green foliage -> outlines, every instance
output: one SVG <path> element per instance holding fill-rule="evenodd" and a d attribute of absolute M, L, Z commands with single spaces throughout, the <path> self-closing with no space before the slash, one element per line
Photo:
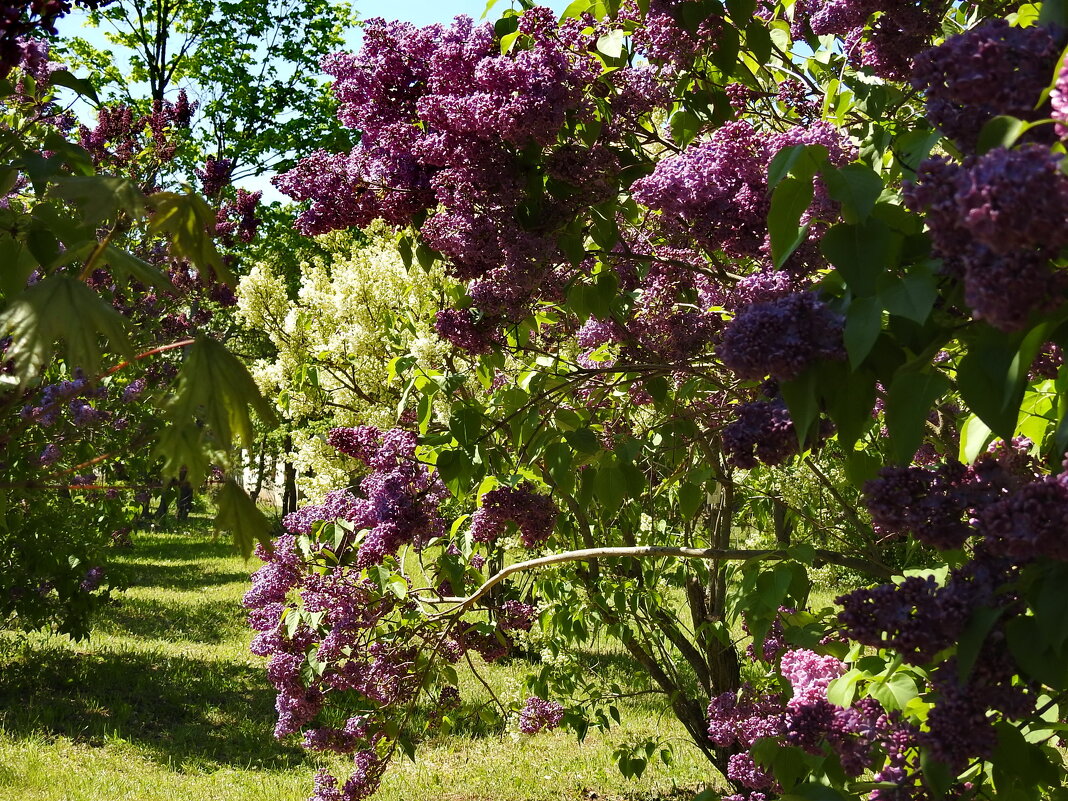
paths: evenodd
<path fill-rule="evenodd" d="M 98 586 L 106 547 L 114 537 L 121 540 L 133 519 L 146 516 L 153 490 L 166 497 L 169 481 L 202 483 L 210 465 L 228 465 L 237 447 L 252 442 L 251 408 L 267 421 L 272 415 L 246 368 L 208 327 L 185 341 L 174 341 L 163 323 L 180 317 L 167 312 L 167 302 L 181 304 L 180 293 L 164 269 L 191 268 L 219 279 L 228 275 L 210 234 L 216 215 L 200 197 L 186 193 L 157 193 L 147 197 L 133 178 L 140 171 L 135 159 L 121 176 L 98 173 L 85 150 L 65 140 L 54 123 L 53 88 L 43 85 L 4 95 L 0 173 L 8 178 L 0 249 L 6 257 L 0 291 L 0 326 L 5 364 L 0 382 L 0 415 L 6 432 L 0 443 L 5 464 L 0 549 L 9 583 L 0 588 L 0 615 L 8 624 L 28 629 L 53 626 L 76 637 L 86 636 L 88 615 L 108 597 Z M 232 532 L 246 554 L 254 541 L 267 538 L 268 523 L 236 485 L 226 485 L 219 524 Z M 162 379 L 183 349 L 185 358 L 170 392 Z M 67 76 L 58 83 L 90 94 L 85 83 Z M 174 259 L 170 265 L 158 256 L 166 248 Z M 182 311 L 197 316 L 199 300 Z M 158 315 L 145 317 L 145 306 Z"/>
<path fill-rule="evenodd" d="M 354 21 L 349 4 L 316 0 L 288 3 L 277 0 L 222 0 L 162 3 L 145 0 L 117 0 L 85 15 L 86 22 L 101 31 L 113 48 L 97 48 L 87 39 L 74 36 L 60 41 L 60 53 L 78 70 L 88 70 L 102 98 L 148 111 L 152 101 L 172 96 L 180 86 L 200 105 L 192 146 L 178 156 L 190 182 L 193 170 L 208 156 L 233 159 L 235 179 L 286 168 L 292 153 L 305 150 L 313 143 L 332 143 L 335 150 L 350 146 L 346 132 L 338 124 L 319 72 L 318 57 L 339 47 L 343 33 Z M 137 86 L 148 84 L 148 98 L 141 97 Z"/>

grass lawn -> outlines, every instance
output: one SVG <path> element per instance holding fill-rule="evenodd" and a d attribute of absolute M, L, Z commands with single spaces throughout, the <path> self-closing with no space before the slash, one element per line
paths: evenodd
<path fill-rule="evenodd" d="M 250 636 L 239 601 L 259 560 L 246 563 L 234 555 L 228 541 L 214 541 L 200 519 L 183 532 L 136 534 L 134 547 L 119 554 L 108 571 L 130 587 L 99 619 L 88 643 L 41 635 L 22 638 L 0 631 L 0 799 L 35 801 L 216 801 L 299 801 L 311 794 L 312 776 L 319 762 L 292 743 L 273 739 L 274 695 L 264 676 L 262 661 L 246 651 Z M 377 798 L 386 801 L 507 801 L 688 798 L 715 776 L 658 697 L 641 696 L 622 706 L 624 725 L 605 734 L 593 733 L 580 745 L 570 734 L 453 736 L 425 743 L 415 764 L 403 759 L 392 767 Z M 625 781 L 613 765 L 612 752 L 621 743 L 653 736 L 675 741 L 675 766 L 652 765 L 640 781 Z M 485 677 L 502 697 L 517 697 L 527 665 L 519 661 L 486 668 Z M 630 672 L 614 658 L 591 667 Z M 471 686 L 461 688 L 468 698 L 480 691 L 470 676 Z M 325 763 L 343 772 L 344 759 Z"/>

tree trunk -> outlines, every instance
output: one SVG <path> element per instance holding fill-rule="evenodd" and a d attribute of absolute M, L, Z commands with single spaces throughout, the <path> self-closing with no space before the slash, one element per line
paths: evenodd
<path fill-rule="evenodd" d="M 294 464 L 288 460 L 288 455 L 292 448 L 292 438 L 287 435 L 284 445 L 287 456 L 284 466 L 284 484 L 282 504 L 282 510 L 283 514 L 288 514 L 296 511 L 297 505 L 296 468 Z"/>
<path fill-rule="evenodd" d="M 254 488 L 250 495 L 253 502 L 257 502 L 260 494 L 262 490 L 265 478 L 267 462 L 267 437 L 265 434 L 261 440 L 259 461 L 258 466 L 256 480 Z"/>

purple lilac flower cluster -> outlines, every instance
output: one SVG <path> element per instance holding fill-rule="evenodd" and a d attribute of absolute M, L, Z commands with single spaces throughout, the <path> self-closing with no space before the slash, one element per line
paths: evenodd
<path fill-rule="evenodd" d="M 77 377 L 73 380 L 66 380 L 43 387 L 34 402 L 26 403 L 19 412 L 23 421 L 48 429 L 59 423 L 65 411 L 76 429 L 92 428 L 112 418 L 110 413 L 93 405 L 94 401 L 99 402 L 107 397 L 107 388 L 101 385 L 94 387 L 85 377 Z M 42 465 L 49 465 L 57 461 L 61 454 L 58 444 L 54 442 L 49 444 L 41 454 L 39 460 Z"/>
<path fill-rule="evenodd" d="M 416 460 L 415 451 L 417 442 L 414 434 L 398 429 L 383 431 L 366 426 L 348 429 L 332 429 L 327 440 L 344 453 L 364 462 L 372 471 L 360 481 L 359 488 L 363 498 L 343 490 L 328 493 L 322 504 L 306 506 L 286 516 L 282 524 L 292 533 L 309 534 L 317 522 L 343 520 L 366 532 L 357 554 L 357 563 L 361 566 L 377 564 L 406 544 L 420 545 L 444 530 L 437 508 L 448 493 L 438 476 Z"/>
<path fill-rule="evenodd" d="M 297 221 L 306 234 L 356 226 L 381 218 L 392 225 L 407 225 L 416 214 L 436 209 L 419 230 L 424 242 L 445 257 L 455 276 L 472 283 L 468 291 L 481 315 L 477 320 L 461 313 L 439 319 L 438 332 L 460 347 L 486 348 L 490 332 L 476 330 L 480 320 L 485 328 L 500 327 L 500 319 L 523 316 L 532 294 L 544 285 L 559 254 L 550 231 L 569 220 L 577 204 L 601 201 L 613 192 L 614 156 L 602 146 L 558 148 L 548 154 L 547 175 L 558 182 L 541 207 L 541 219 L 529 221 L 523 209 L 530 165 L 519 152 L 526 149 L 550 150 L 567 120 L 587 113 L 587 89 L 601 76 L 597 60 L 587 52 L 592 43 L 579 25 L 557 27 L 553 13 L 537 8 L 526 11 L 518 21 L 523 43 L 502 56 L 492 28 L 459 16 L 451 27 L 435 25 L 424 28 L 372 19 L 365 25 L 364 43 L 358 54 L 335 54 L 324 59 L 323 68 L 334 76 L 342 123 L 361 130 L 360 144 L 349 154 L 315 154 L 275 181 L 285 193 L 313 204 Z M 568 165 L 581 167 L 578 175 Z"/>
<path fill-rule="evenodd" d="M 194 170 L 196 177 L 200 179 L 203 194 L 209 198 L 213 198 L 220 194 L 225 187 L 230 183 L 230 178 L 233 168 L 233 160 L 228 158 L 217 158 L 210 156 L 205 160 L 204 166 Z"/>
<path fill-rule="evenodd" d="M 149 143 L 159 161 L 170 162 L 177 152 L 177 144 L 173 135 L 176 130 L 189 127 L 196 104 L 191 103 L 183 89 L 175 101 L 155 101 L 151 113 L 137 116 L 133 109 L 123 103 L 99 108 L 96 126 L 91 128 L 85 125 L 79 126 L 79 144 L 88 151 L 96 165 L 105 164 L 127 168 Z M 147 130 L 147 142 L 144 135 Z"/>
<path fill-rule="evenodd" d="M 838 619 L 846 636 L 868 646 L 895 649 L 907 663 L 923 665 L 960 641 L 977 608 L 1007 608 L 988 634 L 968 674 L 962 675 L 955 656 L 942 662 L 931 674 L 931 686 L 938 697 L 926 720 L 928 729 L 917 740 L 958 772 L 974 757 L 989 757 L 997 742 L 994 719 L 988 715 L 992 708 L 1011 718 L 1023 718 L 1033 710 L 1035 695 L 1028 686 L 1013 681 L 1017 672 L 1004 641 L 1004 624 L 1018 614 L 1004 588 L 1013 575 L 1013 563 L 980 546 L 971 562 L 951 571 L 942 586 L 929 577 L 911 576 L 900 583 L 858 590 L 835 599 L 843 607 Z"/>
<path fill-rule="evenodd" d="M 215 234 L 231 245 L 235 239 L 247 244 L 253 240 L 262 220 L 256 214 L 263 192 L 249 192 L 243 189 L 238 189 L 234 200 L 228 200 L 222 204 L 217 213 L 215 225 Z"/>
<path fill-rule="evenodd" d="M 709 279 L 685 265 L 700 265 L 701 257 L 694 251 L 657 247 L 656 254 L 666 262 L 652 265 L 642 277 L 638 285 L 639 292 L 626 327 L 626 334 L 619 338 L 632 347 L 625 349 L 630 356 L 671 362 L 684 361 L 701 352 L 713 339 L 722 326 L 722 317 L 709 309 L 722 304 L 725 295 Z M 696 297 L 696 303 L 686 301 Z"/>
<path fill-rule="evenodd" d="M 451 685 L 447 685 L 441 688 L 437 702 L 431 711 L 429 717 L 429 721 L 431 728 L 435 728 L 441 725 L 443 718 L 451 712 L 461 709 L 462 701 L 458 688 Z"/>
<path fill-rule="evenodd" d="M 753 469 L 760 463 L 771 465 L 781 464 L 798 453 L 798 439 L 788 410 L 781 398 L 770 401 L 754 401 L 737 406 L 735 419 L 722 429 L 722 440 L 724 453 L 731 464 L 742 469 Z"/>
<path fill-rule="evenodd" d="M 388 760 L 378 755 L 374 749 L 367 749 L 357 753 L 354 757 L 354 771 L 344 785 L 339 788 L 337 779 L 324 769 L 318 771 L 315 778 L 314 791 L 308 801 L 360 801 L 373 795 L 380 785 Z"/>
<path fill-rule="evenodd" d="M 94 591 L 99 588 L 105 577 L 105 569 L 101 566 L 95 566 L 90 568 L 82 579 L 79 586 L 83 591 L 90 592 Z"/>
<path fill-rule="evenodd" d="M 16 0 L 12 2 L 5 2 L 0 9 L 0 77 L 4 77 L 24 60 L 24 46 L 27 39 L 45 33 L 55 36 L 57 32 L 55 25 L 59 19 L 69 13 L 75 4 L 90 9 L 95 9 L 102 4 L 101 0 L 79 0 L 75 3 L 70 0 Z"/>
<path fill-rule="evenodd" d="M 845 665 L 835 658 L 805 649 L 784 651 L 779 662 L 779 672 L 790 685 L 790 695 L 784 698 L 778 694 L 758 694 L 750 687 L 744 687 L 740 693 L 728 692 L 713 698 L 708 710 L 709 738 L 717 747 L 725 748 L 737 745 L 749 750 L 758 739 L 772 737 L 819 754 L 821 744 L 829 741 L 841 758 L 842 766 L 849 775 L 855 776 L 872 766 L 872 748 L 892 732 L 893 726 L 878 703 L 869 698 L 861 699 L 848 708 L 835 706 L 827 700 L 827 688 L 830 682 L 845 672 Z M 772 775 L 758 766 L 749 752 L 744 750 L 731 756 L 728 762 L 727 776 L 749 791 L 775 791 L 779 789 Z"/>
<path fill-rule="evenodd" d="M 796 609 L 780 606 L 774 619 L 758 645 L 755 639 L 747 647 L 747 654 L 753 659 L 759 659 L 769 664 L 776 664 L 787 648 L 787 643 L 783 621 L 783 616 L 796 614 Z M 743 629 L 746 634 L 751 634 L 749 623 L 743 616 Z"/>
<path fill-rule="evenodd" d="M 501 318 L 497 315 L 485 315 L 471 309 L 444 309 L 437 313 L 434 325 L 435 332 L 443 339 L 451 343 L 461 350 L 474 355 L 490 353 L 496 346 L 502 344 L 504 340 L 500 330 Z"/>
<path fill-rule="evenodd" d="M 317 780 L 317 797 L 349 801 L 373 794 L 388 761 L 382 714 L 391 707 L 412 702 L 420 690 L 420 651 L 406 635 L 383 640 L 381 629 L 412 613 L 415 607 L 410 584 L 405 593 L 383 588 L 362 569 L 378 564 L 402 542 L 420 543 L 442 531 L 437 508 L 445 494 L 438 479 L 415 459 L 416 438 L 408 432 L 364 427 L 332 429 L 327 439 L 341 451 L 364 462 L 371 471 L 360 483 L 360 495 L 344 490 L 330 493 L 321 504 L 301 509 L 285 518 L 286 531 L 269 550 L 260 546 L 256 553 L 264 562 L 244 600 L 255 635 L 250 650 L 269 659 L 266 675 L 277 690 L 278 721 L 275 732 L 279 738 L 302 732 L 306 748 L 353 755 L 353 772 L 344 785 L 324 772 Z M 490 662 L 507 655 L 513 642 L 509 632 L 529 629 L 536 610 L 529 604 L 508 600 L 498 608 L 496 625 L 474 624 L 440 644 L 440 655 L 453 662 L 472 650 Z M 530 537 L 537 538 L 551 530 L 555 509 L 548 510 L 518 489 L 514 504 L 490 502 L 489 509 L 511 516 Z M 365 713 L 349 719 L 342 727 L 313 725 L 330 694 L 339 691 L 359 698 Z M 317 522 L 343 521 L 352 531 L 350 549 L 359 543 L 353 557 L 331 537 L 320 543 Z M 531 726 L 557 726 L 555 706 L 531 709 Z M 439 716 L 460 703 L 458 697 L 443 691 L 439 705 Z M 308 671 L 309 654 L 314 654 L 316 670 Z"/>
<path fill-rule="evenodd" d="M 1015 330 L 1023 326 L 1031 313 L 1056 303 L 1063 290 L 1063 281 L 1049 268 L 1050 259 L 1068 244 L 1068 178 L 1060 170 L 1060 157 L 1042 145 L 1032 144 L 1013 150 L 997 148 L 956 165 L 939 156 L 923 163 L 918 171 L 915 183 L 906 186 L 905 199 L 914 210 L 926 212 L 935 254 L 942 258 L 945 271 L 964 280 L 965 298 L 976 316 L 1003 330 Z"/>
<path fill-rule="evenodd" d="M 269 658 L 266 675 L 277 690 L 276 708 L 279 716 L 274 735 L 281 738 L 301 731 L 317 717 L 330 691 L 351 691 L 376 704 L 387 705 L 411 697 L 419 685 L 413 680 L 413 650 L 403 646 L 388 646 L 369 636 L 377 624 L 401 602 L 394 594 L 382 593 L 376 584 L 343 566 L 337 566 L 325 573 L 307 569 L 295 536 L 288 534 L 279 537 L 270 551 L 259 545 L 256 553 L 266 564 L 253 575 L 253 585 L 242 601 L 249 610 L 249 624 L 257 633 L 251 644 L 252 653 Z M 354 754 L 353 774 L 340 790 L 332 776 L 321 776 L 324 796 L 349 801 L 373 794 L 386 762 L 369 758 L 384 735 L 379 722 L 372 714 L 349 719 L 342 728 L 320 727 L 304 730 L 304 745 L 312 750 Z M 302 621 L 298 626 L 283 625 L 283 617 L 303 613 L 318 615 L 321 623 L 314 630 Z M 323 670 L 306 674 L 307 653 L 314 645 Z"/>
<path fill-rule="evenodd" d="M 531 629 L 536 610 L 534 606 L 516 600 L 507 600 L 499 608 L 496 615 L 498 626 L 504 631 L 527 631 Z"/>
<path fill-rule="evenodd" d="M 652 63 L 675 69 L 685 69 L 692 65 L 699 55 L 714 51 L 716 43 L 723 31 L 725 21 L 716 14 L 702 14 L 696 25 L 687 24 L 687 6 L 694 10 L 698 4 L 693 0 L 650 0 L 644 18 L 632 36 L 632 44 L 635 52 L 646 57 Z M 628 19 L 642 19 L 635 3 L 631 3 L 621 11 L 621 17 Z"/>
<path fill-rule="evenodd" d="M 483 543 L 492 542 L 505 532 L 508 523 L 512 523 L 518 528 L 522 542 L 526 548 L 533 548 L 545 542 L 553 532 L 558 511 L 549 496 L 536 492 L 530 484 L 522 484 L 517 487 L 499 487 L 486 493 L 482 499 L 482 505 L 471 517 L 471 533 L 473 541 Z"/>
<path fill-rule="evenodd" d="M 519 721 L 519 730 L 526 734 L 532 734 L 557 728 L 563 719 L 564 707 L 558 702 L 545 700 L 535 696 L 531 696 L 526 701 L 520 712 Z"/>
<path fill-rule="evenodd" d="M 1034 712 L 1035 694 L 1032 688 L 1014 682 L 1014 676 L 1018 671 L 1005 643 L 1003 633 L 998 627 L 987 638 L 966 678 L 962 681 L 957 656 L 942 662 L 932 673 L 930 679 L 932 688 L 939 696 L 927 719 L 928 730 L 917 737 L 918 742 L 929 747 L 933 756 L 959 773 L 976 757 L 989 758 L 997 746 L 998 736 L 990 711 L 995 710 L 1012 719 L 1026 718 Z"/>
<path fill-rule="evenodd" d="M 836 360 L 845 358 L 843 339 L 844 318 L 835 313 L 812 292 L 800 292 L 780 296 L 771 300 L 746 306 L 725 329 L 718 351 L 724 364 L 742 378 L 759 379 L 769 375 L 777 380 L 790 380 L 797 377 L 810 365 L 820 360 Z"/>
<path fill-rule="evenodd" d="M 1068 507 L 1068 474 L 1040 477 L 1038 463 L 1030 454 L 1032 443 L 1027 438 L 1018 438 L 1009 443 L 998 441 L 969 468 L 954 462 L 925 467 L 888 467 L 866 484 L 864 500 L 877 531 L 892 536 L 912 533 L 923 542 L 939 549 L 959 548 L 972 537 L 979 537 L 993 553 L 1022 561 L 1040 556 L 1065 560 L 1068 554 L 1055 533 L 1059 517 Z"/>
<path fill-rule="evenodd" d="M 997 115 L 1009 115 L 1026 120 L 1038 120 L 1048 115 L 1048 106 L 1036 108 L 1041 93 L 1047 87 L 1061 53 L 1049 30 L 1041 26 L 1013 27 L 1001 18 L 949 38 L 942 44 L 917 56 L 911 78 L 912 86 L 926 95 L 926 116 L 933 124 L 965 150 L 973 151 L 985 123 Z M 1043 136 L 1042 127 L 1030 135 Z"/>
<path fill-rule="evenodd" d="M 1048 342 L 1043 345 L 1031 366 L 1028 377 L 1033 381 L 1056 378 L 1060 369 L 1065 362 L 1063 349 L 1057 343 Z"/>
<path fill-rule="evenodd" d="M 838 129 L 826 123 L 800 126 L 770 137 L 760 134 L 747 120 L 728 123 L 716 130 L 708 140 L 693 144 L 680 154 L 662 159 L 650 175 L 633 183 L 634 200 L 660 213 L 659 223 L 669 235 L 693 237 L 706 249 L 723 251 L 735 258 L 765 259 L 768 251 L 767 217 L 770 207 L 767 173 L 771 160 L 780 149 L 796 145 L 822 145 L 827 149 L 830 162 L 839 166 L 853 159 L 855 150 Z M 821 223 L 837 216 L 835 204 L 831 202 L 821 181 L 816 179 L 813 203 L 802 221 L 813 225 L 812 234 L 815 238 L 822 229 Z"/>
<path fill-rule="evenodd" d="M 931 37 L 939 31 L 939 13 L 931 4 L 910 0 L 880 3 L 870 0 L 804 0 L 795 5 L 793 32 L 795 38 L 806 36 L 806 25 L 815 35 L 837 35 L 844 38 L 844 49 L 850 62 L 858 66 L 866 67 L 880 77 L 893 80 L 908 79 L 914 56 L 927 45 Z"/>

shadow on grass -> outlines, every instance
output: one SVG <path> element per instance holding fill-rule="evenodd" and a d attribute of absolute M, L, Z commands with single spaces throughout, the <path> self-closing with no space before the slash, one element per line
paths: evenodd
<path fill-rule="evenodd" d="M 298 747 L 277 742 L 271 735 L 275 718 L 273 691 L 265 682 L 262 668 L 135 651 L 103 651 L 92 655 L 57 648 L 39 648 L 5 665 L 0 674 L 0 724 L 9 734 L 66 736 L 96 746 L 115 736 L 142 748 L 164 765 L 214 764 L 245 768 L 280 769 L 310 764 Z"/>
<path fill-rule="evenodd" d="M 244 635 L 247 629 L 244 623 L 244 610 L 233 601 L 212 601 L 196 603 L 174 603 L 144 598 L 130 599 L 120 598 L 118 604 L 102 613 L 96 622 L 94 632 L 176 642 L 186 641 L 209 644 L 217 644 Z"/>
<path fill-rule="evenodd" d="M 124 586 L 155 587 L 182 591 L 237 582 L 247 582 L 250 574 L 263 564 L 256 558 L 249 559 L 246 569 L 209 569 L 206 564 L 216 560 L 230 560 L 236 556 L 232 543 L 225 539 L 206 540 L 200 533 L 188 535 L 158 534 L 139 534 L 132 547 L 118 555 L 109 566 L 109 574 Z"/>
<path fill-rule="evenodd" d="M 65 736 L 90 745 L 102 745 L 110 738 L 120 738 L 143 750 L 147 756 L 174 768 L 222 766 L 281 769 L 310 764 L 297 745 L 280 743 L 273 738 L 275 696 L 261 665 L 221 660 L 208 660 L 160 652 L 150 641 L 215 645 L 247 636 L 239 589 L 226 598 L 200 599 L 191 591 L 236 582 L 247 584 L 250 571 L 234 570 L 234 548 L 227 539 L 212 540 L 203 525 L 194 525 L 191 531 L 138 533 L 133 546 L 118 555 L 108 568 L 110 575 L 131 587 L 187 591 L 181 598 L 119 596 L 117 605 L 104 611 L 96 621 L 95 632 L 136 638 L 142 642 L 130 647 L 100 647 L 90 639 L 87 648 L 41 644 L 27 648 L 8 660 L 0 660 L 0 727 L 14 736 Z"/>

